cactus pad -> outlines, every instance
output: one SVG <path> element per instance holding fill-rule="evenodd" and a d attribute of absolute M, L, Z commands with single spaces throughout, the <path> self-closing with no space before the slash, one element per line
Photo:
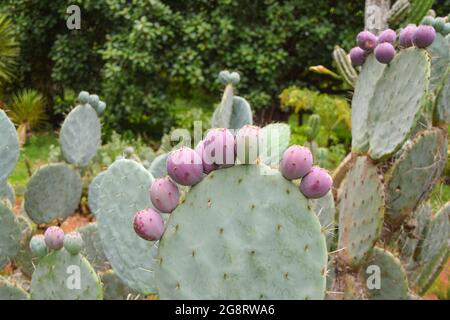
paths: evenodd
<path fill-rule="evenodd" d="M 1 136 L 0 141 L 0 183 L 3 183 L 13 170 L 18 160 L 19 154 L 19 142 L 16 130 L 13 124 L 6 115 L 4 111 L 0 109 L 0 132 Z"/>
<path fill-rule="evenodd" d="M 444 83 L 441 89 L 437 98 L 436 107 L 434 116 L 435 120 L 438 124 L 446 124 L 450 123 L 450 71 L 447 72 L 447 78 Z"/>
<path fill-rule="evenodd" d="M 447 144 L 445 136 L 441 129 L 434 128 L 419 133 L 411 142 L 406 144 L 402 153 L 391 168 L 386 175 L 386 196 L 387 218 L 395 224 L 399 223 L 409 214 L 413 211 L 418 203 L 427 197 L 437 179 L 442 174 L 442 162 L 446 160 L 446 155 L 443 151 Z"/>
<path fill-rule="evenodd" d="M 433 92 L 441 87 L 443 82 L 448 75 L 448 73 L 444 71 L 448 70 L 450 61 L 450 46 L 447 41 L 441 34 L 437 33 L 434 41 L 432 45 L 427 49 L 430 54 L 431 58 L 431 69 L 430 88 L 430 92 Z"/>
<path fill-rule="evenodd" d="M 153 258 L 156 253 L 156 245 L 142 239 L 135 233 L 133 226 L 133 219 L 136 212 L 149 207 L 153 207 L 150 200 L 149 189 L 154 180 L 150 173 L 141 165 L 134 161 L 125 159 L 115 161 L 110 167 L 105 175 L 101 184 L 101 194 L 98 208 L 101 213 L 97 218 L 98 228 L 103 247 L 106 255 L 117 275 L 131 288 L 138 292 L 146 294 L 155 292 L 153 269 Z"/>
<path fill-rule="evenodd" d="M 334 239 L 335 231 L 334 233 L 335 226 L 335 222 L 336 208 L 331 190 L 328 194 L 321 198 L 317 199 L 310 199 L 309 201 L 311 207 L 317 215 L 322 227 L 322 231 L 326 236 L 327 248 L 330 252 L 330 247 Z"/>
<path fill-rule="evenodd" d="M 0 182 L 0 202 L 4 200 L 7 200 L 11 203 L 10 204 L 14 206 L 15 204 L 15 198 L 16 200 L 15 192 L 12 186 L 8 183 L 4 182 Z"/>
<path fill-rule="evenodd" d="M 130 290 L 114 272 L 113 270 L 108 270 L 100 275 L 103 286 L 103 296 L 104 300 L 126 300 L 131 295 L 138 295 L 134 291 Z"/>
<path fill-rule="evenodd" d="M 155 179 L 160 178 L 167 176 L 167 167 L 166 163 L 168 155 L 168 153 L 166 153 L 158 156 L 153 160 L 150 166 L 149 170 L 152 175 Z"/>
<path fill-rule="evenodd" d="M 341 185 L 338 195 L 337 206 L 339 214 L 339 230 L 338 249 L 342 249 L 341 256 L 346 263 L 353 266 L 360 265 L 367 257 L 380 235 L 384 213 L 384 190 L 382 181 L 378 174 L 376 167 L 367 157 L 363 156 L 357 158 L 354 164 L 350 169 Z"/>
<path fill-rule="evenodd" d="M 55 219 L 64 219 L 73 213 L 77 208 L 80 201 L 82 190 L 82 182 L 79 173 L 66 164 L 61 163 L 59 164 L 50 164 L 39 169 L 31 178 L 25 194 L 25 209 L 29 217 L 37 224 L 48 223 Z"/>
<path fill-rule="evenodd" d="M 427 263 L 421 271 L 415 283 L 419 293 L 421 295 L 425 294 L 439 275 L 442 271 L 446 264 L 448 260 L 450 255 L 450 251 L 448 247 L 444 246 L 441 250 L 432 260 Z"/>
<path fill-rule="evenodd" d="M 155 274 L 159 296 L 164 299 L 323 299 L 325 292 L 327 255 L 325 238 L 321 231 L 320 223 L 295 185 L 283 178 L 279 172 L 262 165 L 242 165 L 213 172 L 190 190 L 185 200 L 171 215 L 164 235 L 159 245 Z"/>
<path fill-rule="evenodd" d="M 4 205 L 0 203 L 0 269 L 13 258 L 15 257 L 18 252 L 20 247 L 21 235 L 21 231 L 19 223 L 14 214 L 9 208 Z"/>
<path fill-rule="evenodd" d="M 87 260 L 79 254 L 75 255 L 70 254 L 64 249 L 53 252 L 41 259 L 32 277 L 31 286 L 31 298 L 35 300 L 102 300 L 102 287 L 99 278 Z"/>
<path fill-rule="evenodd" d="M 78 229 L 78 231 L 81 235 L 83 239 L 84 246 L 81 252 L 84 257 L 89 261 L 93 268 L 97 271 L 104 271 L 110 269 L 111 267 L 105 255 L 104 251 L 98 231 L 97 223 L 91 223 Z"/>
<path fill-rule="evenodd" d="M 60 134 L 60 143 L 63 156 L 69 162 L 77 166 L 83 167 L 88 165 L 89 161 L 94 157 L 100 144 L 101 134 L 101 125 L 96 111 L 89 105 L 86 104 L 84 105 L 80 105 L 73 109 L 66 118 L 62 126 Z"/>
<path fill-rule="evenodd" d="M 94 215 L 98 215 L 98 205 L 100 193 L 100 188 L 101 182 L 106 172 L 101 172 L 92 180 L 89 186 L 88 191 L 88 204 L 91 211 Z"/>
<path fill-rule="evenodd" d="M 3 300 L 28 300 L 29 296 L 27 292 L 20 288 L 12 284 L 4 278 L 0 276 L 0 301 Z"/>

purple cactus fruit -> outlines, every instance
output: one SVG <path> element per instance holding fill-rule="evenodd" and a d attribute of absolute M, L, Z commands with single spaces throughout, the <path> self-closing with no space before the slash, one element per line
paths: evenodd
<path fill-rule="evenodd" d="M 261 150 L 262 136 L 261 130 L 259 127 L 251 125 L 245 125 L 237 132 L 236 137 L 236 155 L 239 163 L 244 164 L 252 164 L 256 162 L 259 156 Z"/>
<path fill-rule="evenodd" d="M 312 154 L 308 148 L 297 145 L 293 145 L 288 148 L 284 153 L 280 164 L 281 172 L 284 177 L 289 180 L 298 179 L 304 177 L 311 170 L 313 163 L 313 158 Z"/>
<path fill-rule="evenodd" d="M 300 185 L 300 190 L 306 198 L 320 198 L 327 194 L 331 187 L 333 182 L 331 177 L 326 170 L 316 166 L 314 166 L 307 175 L 302 178 Z"/>
<path fill-rule="evenodd" d="M 203 169 L 203 164 L 202 159 L 195 151 L 190 148 L 182 147 L 182 148 L 172 151 L 169 155 L 167 159 L 167 171 L 170 177 L 177 183 L 183 185 L 193 185 L 197 183 L 202 179 Z"/>
<path fill-rule="evenodd" d="M 64 243 L 64 235 L 65 237 L 64 231 L 60 228 L 56 226 L 52 226 L 47 229 L 44 234 L 45 242 L 48 248 L 54 250 L 58 250 L 62 248 Z"/>
<path fill-rule="evenodd" d="M 360 48 L 368 52 L 370 52 L 374 49 L 377 44 L 378 39 L 375 35 L 368 31 L 361 31 L 357 36 L 357 43 Z"/>
<path fill-rule="evenodd" d="M 218 169 L 219 167 L 218 165 L 214 164 L 209 164 L 205 161 L 203 159 L 204 146 L 204 142 L 203 140 L 199 142 L 195 148 L 195 152 L 202 158 L 203 164 L 203 172 L 206 174 L 208 174 L 213 171 Z"/>
<path fill-rule="evenodd" d="M 418 27 L 417 28 L 413 35 L 413 42 L 417 47 L 421 48 L 425 48 L 431 45 L 434 41 L 436 36 L 436 32 L 434 28 L 432 26 L 422 25 Z"/>
<path fill-rule="evenodd" d="M 178 205 L 180 194 L 177 185 L 168 177 L 163 177 L 155 180 L 150 188 L 150 197 L 153 204 L 160 212 L 167 213 L 171 213 Z"/>
<path fill-rule="evenodd" d="M 393 45 L 394 45 L 397 38 L 397 35 L 395 31 L 391 29 L 385 29 L 378 37 L 378 44 L 385 43 L 389 43 Z"/>
<path fill-rule="evenodd" d="M 203 160 L 208 164 L 214 164 L 218 165 L 222 167 L 228 167 L 234 165 L 235 159 L 235 140 L 233 135 L 228 129 L 224 128 L 214 128 L 209 131 L 206 136 L 204 140 Z"/>
<path fill-rule="evenodd" d="M 408 25 L 407 27 L 403 29 L 400 33 L 399 41 L 401 46 L 405 48 L 409 48 L 409 47 L 413 46 L 413 36 L 417 29 L 417 26 L 415 25 Z"/>
<path fill-rule="evenodd" d="M 155 241 L 160 240 L 164 232 L 164 222 L 160 214 L 151 208 L 147 208 L 136 213 L 133 223 L 134 229 L 137 234 L 142 238 L 149 241 Z"/>
<path fill-rule="evenodd" d="M 389 43 L 381 43 L 376 47 L 375 52 L 375 56 L 378 62 L 385 64 L 389 64 L 395 56 L 396 52 L 394 47 Z"/>
<path fill-rule="evenodd" d="M 354 66 L 359 66 L 363 65 L 366 59 L 366 52 L 362 49 L 359 47 L 354 47 L 356 48 L 352 48 L 349 54 L 350 56 L 351 61 Z"/>

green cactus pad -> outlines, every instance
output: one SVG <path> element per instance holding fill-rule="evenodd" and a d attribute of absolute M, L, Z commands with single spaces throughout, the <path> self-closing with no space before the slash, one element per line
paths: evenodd
<path fill-rule="evenodd" d="M 55 219 L 64 219 L 73 213 L 77 208 L 80 201 L 82 190 L 82 182 L 79 173 L 66 164 L 61 163 L 59 164 L 50 164 L 41 168 L 35 172 L 30 180 L 24 197 L 25 201 L 25 209 L 29 217 L 37 224 L 48 223 Z"/>
<path fill-rule="evenodd" d="M 322 228 L 322 232 L 324 232 L 326 236 L 327 248 L 329 252 L 335 235 L 334 228 L 335 230 L 335 220 L 336 210 L 333 196 L 331 190 L 328 194 L 321 198 L 317 199 L 310 199 L 309 201 L 311 207 L 317 215 L 321 224 Z"/>
<path fill-rule="evenodd" d="M 381 281 L 379 289 L 375 288 L 371 289 L 367 287 L 367 292 L 369 299 L 376 300 L 409 300 L 408 289 L 408 283 L 406 273 L 398 259 L 389 252 L 379 248 L 374 248 L 372 257 L 369 262 L 365 264 L 361 271 L 366 281 L 370 282 L 370 276 L 376 276 L 376 274 L 371 272 L 368 268 L 371 266 L 375 266 L 379 268 Z"/>
<path fill-rule="evenodd" d="M 4 278 L 0 276 L 0 301 L 3 300 L 29 300 L 29 296 L 27 292 L 20 288 L 12 284 Z"/>
<path fill-rule="evenodd" d="M 21 234 L 20 224 L 12 211 L 5 205 L 0 203 L 0 269 L 16 256 L 20 248 Z"/>
<path fill-rule="evenodd" d="M 405 145 L 402 153 L 390 169 L 386 174 L 386 212 L 388 220 L 397 226 L 408 215 L 412 212 L 420 201 L 424 200 L 431 191 L 434 184 L 442 172 L 443 167 L 442 163 L 446 158 L 446 151 L 443 155 L 443 147 L 445 148 L 447 144 L 446 138 L 442 130 L 433 127 L 433 129 L 420 132 L 413 140 Z"/>
<path fill-rule="evenodd" d="M 106 172 L 101 172 L 92 180 L 89 186 L 88 191 L 88 205 L 91 211 L 94 215 L 98 215 L 98 205 L 100 193 L 100 188 L 101 182 Z"/>
<path fill-rule="evenodd" d="M 262 130 L 262 146 L 261 150 L 260 155 L 261 162 L 267 165 L 278 165 L 280 161 L 285 150 L 288 148 L 291 134 L 289 125 L 281 123 L 275 123 L 265 126 Z"/>
<path fill-rule="evenodd" d="M 10 204 L 14 206 L 15 204 L 15 200 L 16 198 L 14 188 L 8 183 L 4 182 L 0 182 L 0 202 L 4 200 L 8 200 L 10 203 Z"/>
<path fill-rule="evenodd" d="M 450 59 L 450 46 L 447 41 L 441 34 L 437 33 L 433 44 L 429 47 L 427 49 L 431 57 L 431 69 L 430 88 L 430 92 L 433 92 L 437 90 L 441 87 L 444 80 L 449 77 L 446 71 L 449 67 Z"/>
<path fill-rule="evenodd" d="M 448 244 L 450 225 L 449 219 L 450 215 L 450 201 L 442 208 L 441 208 L 430 223 L 425 233 L 423 240 L 419 242 L 416 260 L 422 265 L 432 260 L 444 247 L 448 247 Z"/>
<path fill-rule="evenodd" d="M 94 157 L 100 144 L 101 136 L 101 125 L 96 111 L 90 105 L 86 104 L 84 105 L 80 105 L 73 109 L 66 118 L 62 126 L 60 134 L 60 143 L 63 156 L 69 162 L 77 166 L 83 167 L 88 165 L 89 161 Z"/>
<path fill-rule="evenodd" d="M 34 263 L 36 263 L 36 259 L 34 258 L 32 253 L 30 247 L 29 243 L 33 235 L 32 232 L 32 226 L 30 222 L 26 218 L 22 216 L 18 216 L 17 220 L 18 220 L 20 231 L 21 229 L 21 235 L 20 248 L 14 260 L 17 265 L 20 269 L 22 273 L 28 277 L 30 277 L 34 271 Z"/>
<path fill-rule="evenodd" d="M 0 109 L 0 132 L 1 136 L 0 141 L 0 183 L 4 182 L 13 170 L 18 160 L 19 156 L 19 143 L 17 134 L 14 126 L 7 116 L 4 111 Z"/>
<path fill-rule="evenodd" d="M 108 270 L 100 275 L 103 286 L 103 300 L 127 300 L 131 296 L 137 296 L 138 294 L 127 287 L 122 281 L 114 272 L 113 270 Z"/>
<path fill-rule="evenodd" d="M 102 271 L 109 270 L 111 267 L 104 252 L 103 246 L 98 232 L 98 228 L 97 223 L 91 223 L 78 229 L 78 231 L 81 235 L 84 242 L 84 246 L 81 253 L 88 260 L 92 266 L 96 271 Z"/>
<path fill-rule="evenodd" d="M 243 98 L 238 96 L 234 96 L 233 88 L 231 84 L 226 87 L 221 104 L 217 108 L 213 114 L 211 121 L 211 127 L 217 127 L 233 129 L 238 129 L 248 124 L 252 124 L 253 122 L 252 110 L 248 102 Z"/>
<path fill-rule="evenodd" d="M 34 272 L 32 278 L 30 291 L 32 300 L 101 300 L 103 292 L 100 280 L 94 270 L 86 259 L 80 255 L 71 255 L 64 249 L 53 252 L 41 259 Z"/>
<path fill-rule="evenodd" d="M 399 149 L 412 130 L 421 114 L 421 110 L 426 100 L 428 91 L 430 74 L 430 65 L 429 58 L 426 51 L 414 48 L 409 48 L 399 53 L 384 71 L 375 88 L 375 93 L 371 99 L 369 105 L 369 111 L 367 121 L 369 128 L 369 154 L 372 159 L 381 159 L 391 155 Z"/>
<path fill-rule="evenodd" d="M 352 101 L 352 150 L 356 152 L 364 152 L 368 150 L 369 146 L 369 136 L 367 123 L 369 111 L 369 104 L 371 99 L 376 93 L 376 84 L 382 76 L 386 66 L 385 64 L 381 64 L 375 59 L 374 55 L 370 55 L 362 67 L 361 72 L 357 81 Z"/>
<path fill-rule="evenodd" d="M 149 189 L 154 180 L 150 173 L 140 164 L 132 160 L 116 160 L 110 167 L 105 175 L 101 184 L 101 194 L 98 208 L 101 213 L 97 218 L 98 228 L 103 247 L 106 255 L 117 275 L 131 288 L 140 293 L 147 294 L 155 292 L 153 268 L 153 258 L 156 253 L 156 245 L 140 238 L 135 232 L 133 226 L 133 219 L 136 212 L 152 206 L 149 194 Z"/>
<path fill-rule="evenodd" d="M 415 284 L 417 288 L 418 293 L 422 295 L 426 293 L 431 286 L 442 271 L 445 266 L 446 265 L 450 255 L 450 251 L 448 246 L 444 246 L 424 267 L 421 271 Z"/>
<path fill-rule="evenodd" d="M 168 155 L 168 153 L 166 153 L 160 155 L 153 160 L 150 166 L 149 170 L 152 175 L 155 179 L 160 178 L 167 176 L 167 168 L 166 163 Z"/>
<path fill-rule="evenodd" d="M 319 221 L 306 200 L 295 185 L 283 178 L 279 172 L 262 165 L 248 165 L 228 168 L 213 172 L 191 189 L 183 203 L 171 214 L 164 236 L 160 241 L 155 272 L 159 297 L 163 299 L 323 299 L 325 294 L 327 254 L 325 237 L 322 233 Z"/>
<path fill-rule="evenodd" d="M 339 214 L 339 228 L 338 249 L 342 249 L 340 255 L 347 264 L 353 266 L 357 266 L 364 262 L 380 235 L 384 213 L 384 191 L 383 184 L 376 167 L 367 157 L 363 156 L 357 158 L 354 164 L 348 172 L 338 192 L 337 202 L 337 206 Z"/>
<path fill-rule="evenodd" d="M 434 114 L 434 119 L 437 124 L 450 124 L 450 70 L 447 74 L 447 78 L 441 89 L 437 98 L 436 107 Z"/>

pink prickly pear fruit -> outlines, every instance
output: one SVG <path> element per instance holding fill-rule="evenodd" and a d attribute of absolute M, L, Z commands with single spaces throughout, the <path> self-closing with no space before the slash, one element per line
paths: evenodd
<path fill-rule="evenodd" d="M 133 226 L 136 233 L 142 238 L 149 241 L 155 241 L 160 240 L 164 232 L 164 222 L 160 214 L 156 211 L 151 208 L 147 208 L 136 213 L 134 217 Z"/>
<path fill-rule="evenodd" d="M 333 182 L 331 177 L 326 170 L 316 166 L 314 166 L 307 175 L 302 178 L 300 185 L 300 190 L 306 198 L 311 198 L 315 199 L 320 198 L 327 194 L 331 188 Z"/>
<path fill-rule="evenodd" d="M 202 179 L 203 169 L 203 164 L 202 159 L 195 151 L 190 148 L 186 147 L 182 147 L 182 148 L 172 151 L 169 155 L 167 159 L 167 170 L 168 174 L 172 180 L 179 184 L 188 186 L 193 185 L 197 183 Z"/>
<path fill-rule="evenodd" d="M 204 140 L 203 160 L 209 165 L 214 164 L 218 165 L 222 167 L 226 167 L 233 166 L 235 161 L 235 140 L 234 136 L 228 129 L 224 128 L 214 128 L 209 131 L 206 136 Z"/>
<path fill-rule="evenodd" d="M 261 151 L 262 135 L 261 130 L 259 127 L 251 125 L 245 125 L 237 132 L 236 137 L 236 154 L 238 162 L 242 164 L 252 164 L 256 162 L 259 156 Z"/>
<path fill-rule="evenodd" d="M 417 29 L 417 26 L 415 25 L 408 25 L 407 27 L 403 29 L 400 33 L 399 41 L 401 46 L 405 48 L 411 47 L 414 45 L 413 42 L 413 36 Z"/>
<path fill-rule="evenodd" d="M 425 48 L 431 45 L 434 41 L 436 37 L 436 32 L 435 30 L 432 26 L 422 25 L 416 28 L 418 29 L 414 32 L 413 37 L 413 42 L 417 47 L 421 48 Z"/>
<path fill-rule="evenodd" d="M 155 180 L 150 188 L 150 197 L 153 204 L 160 212 L 166 213 L 170 213 L 178 206 L 180 195 L 177 185 L 168 177 L 164 177 Z"/>
<path fill-rule="evenodd" d="M 290 146 L 284 153 L 280 165 L 281 172 L 284 177 L 289 180 L 298 179 L 304 177 L 311 170 L 313 163 L 313 157 L 311 151 L 307 148 L 302 146 L 296 145 Z"/>
<path fill-rule="evenodd" d="M 356 48 L 352 48 L 349 54 L 350 56 L 351 61 L 354 66 L 359 66 L 363 65 L 366 59 L 366 52 L 362 49 L 359 47 L 354 47 Z"/>
<path fill-rule="evenodd" d="M 397 35 L 395 31 L 391 29 L 386 29 L 388 30 L 384 30 L 378 37 L 378 44 L 385 43 L 389 43 L 393 45 L 394 45 L 397 38 Z"/>
<path fill-rule="evenodd" d="M 206 174 L 208 174 L 213 171 L 218 169 L 219 167 L 218 165 L 214 164 L 210 164 L 206 163 L 203 158 L 204 148 L 204 142 L 203 140 L 199 142 L 195 148 L 195 152 L 202 158 L 203 164 L 203 172 Z"/>
<path fill-rule="evenodd" d="M 370 52 L 374 49 L 377 44 L 378 39 L 375 35 L 368 31 L 361 31 L 357 36 L 357 43 L 360 48 L 368 52 Z"/>
<path fill-rule="evenodd" d="M 45 242 L 48 248 L 52 250 L 58 250 L 62 248 L 64 243 L 64 239 L 65 235 L 63 230 L 60 228 L 56 226 L 52 226 L 47 229 L 44 234 Z"/>
<path fill-rule="evenodd" d="M 396 53 L 395 49 L 391 44 L 386 42 L 387 43 L 382 43 L 377 46 L 375 50 L 375 56 L 378 62 L 385 64 L 389 64 L 393 59 L 394 58 Z"/>

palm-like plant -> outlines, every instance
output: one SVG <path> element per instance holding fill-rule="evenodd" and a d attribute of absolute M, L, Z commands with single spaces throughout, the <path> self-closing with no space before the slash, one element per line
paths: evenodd
<path fill-rule="evenodd" d="M 6 15 L 0 14 L 0 88 L 2 88 L 4 84 L 12 79 L 14 75 L 14 72 L 17 62 L 16 60 L 19 54 L 19 46 L 15 38 L 11 20 L 8 19 Z"/>
<path fill-rule="evenodd" d="M 11 103 L 8 108 L 8 114 L 11 119 L 18 127 L 19 140 L 21 145 L 25 144 L 27 134 L 30 130 L 42 127 L 46 122 L 48 118 L 45 112 L 45 99 L 41 93 L 31 89 L 25 89 L 13 96 Z"/>

